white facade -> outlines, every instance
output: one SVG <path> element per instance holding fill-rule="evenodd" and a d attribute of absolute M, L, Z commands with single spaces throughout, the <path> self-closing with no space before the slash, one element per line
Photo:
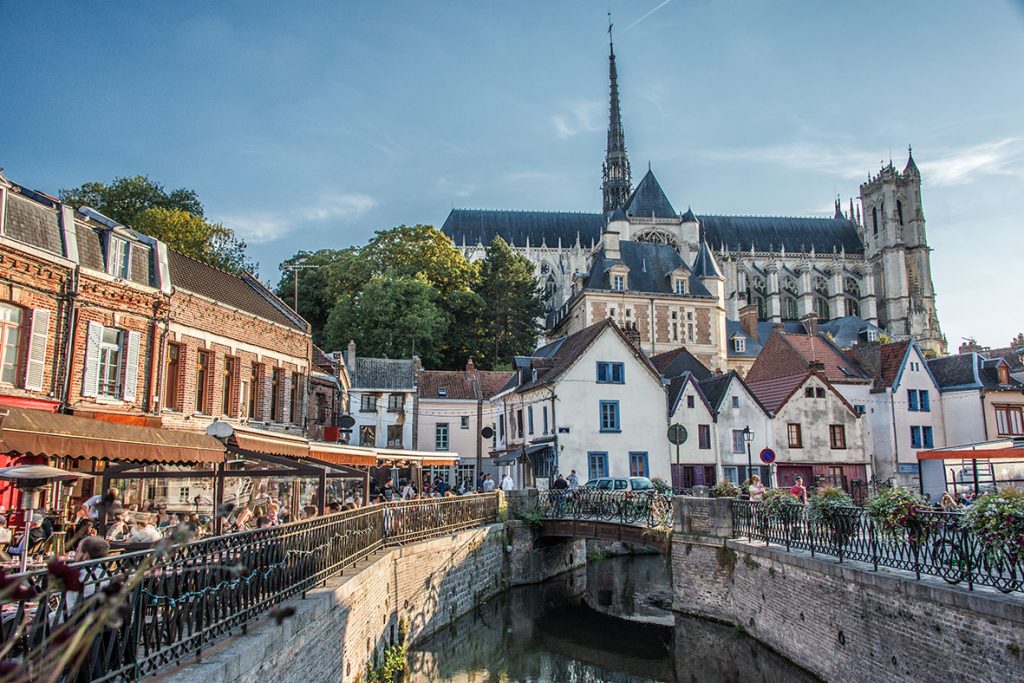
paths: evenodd
<path fill-rule="evenodd" d="M 769 476 L 768 467 L 762 463 L 759 456 L 762 450 L 767 447 L 774 447 L 773 421 L 743 383 L 734 375 L 721 401 L 715 427 L 715 434 L 722 464 L 722 478 L 738 483 L 746 480 L 749 476 L 747 469 L 748 459 L 745 446 L 740 450 L 735 432 L 748 428 L 755 434 L 750 446 L 752 473 L 760 474 L 763 482 L 775 483 L 775 476 Z"/>
<path fill-rule="evenodd" d="M 669 424 L 680 424 L 687 430 L 687 440 L 677 448 L 669 443 L 669 455 L 671 463 L 683 466 L 713 466 L 715 470 L 715 479 L 721 479 L 721 463 L 719 457 L 718 441 L 715 436 L 715 416 L 713 407 L 709 405 L 690 373 L 686 373 L 684 386 L 681 390 L 673 411 L 669 416 Z"/>
<path fill-rule="evenodd" d="M 353 388 L 351 392 L 351 415 L 357 421 L 350 439 L 351 444 L 372 447 L 410 449 L 415 447 L 413 439 L 413 422 L 415 389 L 406 391 Z"/>

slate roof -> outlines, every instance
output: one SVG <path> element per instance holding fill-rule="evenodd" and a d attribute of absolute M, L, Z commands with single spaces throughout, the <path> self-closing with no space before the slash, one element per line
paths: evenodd
<path fill-rule="evenodd" d="M 620 259 L 609 259 L 603 247 L 593 257 L 586 288 L 593 290 L 611 290 L 611 283 L 605 272 L 612 266 L 621 263 L 628 267 L 627 291 L 666 294 L 674 294 L 669 274 L 681 268 L 690 271 L 676 250 L 669 245 L 630 241 L 620 241 Z M 692 273 L 689 278 L 689 296 L 711 298 L 711 293 Z"/>
<path fill-rule="evenodd" d="M 409 359 L 392 359 L 366 358 L 357 356 L 354 370 L 351 379 L 352 389 L 374 389 L 413 391 L 417 388 L 413 361 Z"/>
<path fill-rule="evenodd" d="M 625 209 L 626 215 L 647 218 L 679 218 L 677 214 L 651 170 L 648 171 L 626 201 Z"/>
<path fill-rule="evenodd" d="M 472 381 L 467 371 L 424 371 L 420 373 L 419 382 L 419 394 L 421 398 L 428 399 L 440 398 L 458 400 L 467 400 L 488 399 L 501 391 L 508 381 L 516 373 L 497 371 L 476 371 L 476 382 Z M 444 396 L 438 391 L 444 388 Z"/>
<path fill-rule="evenodd" d="M 700 249 L 695 259 L 693 267 L 693 273 L 695 277 L 722 277 L 722 273 L 706 241 L 701 243 Z"/>
<path fill-rule="evenodd" d="M 819 332 L 831 334 L 834 339 L 834 344 L 840 348 L 847 349 L 867 340 L 863 332 L 872 329 L 882 335 L 883 329 L 869 323 L 858 316 L 849 316 L 819 323 Z M 768 339 L 775 324 L 770 321 L 759 321 L 757 325 L 758 335 L 757 339 L 752 339 L 743 329 L 740 321 L 727 319 L 726 324 L 727 340 L 738 334 L 742 334 L 746 339 L 746 346 L 744 352 L 736 352 L 731 343 L 728 348 L 728 355 L 732 357 L 757 357 L 764 345 L 763 341 Z M 797 321 L 786 321 L 781 323 L 786 334 L 806 334 L 807 330 L 805 323 Z"/>
<path fill-rule="evenodd" d="M 940 388 L 944 390 L 969 389 L 1024 389 L 1024 383 L 1011 376 L 1009 384 L 999 384 L 997 367 L 1006 361 L 1001 358 L 987 358 L 975 352 L 971 352 L 932 359 L 928 360 L 928 367 Z"/>
<path fill-rule="evenodd" d="M 588 246 L 598 241 L 605 226 L 605 216 L 600 213 L 459 209 L 452 209 L 441 230 L 457 245 L 489 244 L 495 236 L 499 235 L 509 243 L 524 247 L 528 239 L 531 245 L 541 245 L 544 241 L 550 247 L 556 247 L 561 239 L 562 246 L 571 246 L 579 239 L 580 243 Z"/>
<path fill-rule="evenodd" d="M 738 378 L 738 374 L 733 370 L 728 373 L 714 376 L 700 382 L 700 387 L 713 410 L 717 412 L 720 408 L 721 403 L 725 396 L 730 382 L 734 376 Z"/>
<path fill-rule="evenodd" d="M 651 362 L 663 377 L 676 378 L 688 372 L 694 375 L 696 381 L 702 381 L 712 377 L 712 372 L 705 366 L 684 347 L 675 349 L 650 357 Z"/>
<path fill-rule="evenodd" d="M 709 402 L 702 390 L 698 379 L 692 374 L 688 372 L 684 373 L 671 379 L 667 388 L 667 398 L 668 414 L 670 418 L 677 408 L 683 392 L 687 384 L 691 384 L 696 388 L 698 396 L 712 414 L 716 411 Z"/>
<path fill-rule="evenodd" d="M 64 255 L 63 243 L 56 210 L 13 192 L 8 193 L 4 231 L 5 236 L 60 256 Z"/>
<path fill-rule="evenodd" d="M 261 317 L 306 332 L 307 324 L 252 276 L 237 276 L 199 261 L 172 249 L 168 249 L 168 260 L 171 282 L 175 288 L 194 293 Z"/>

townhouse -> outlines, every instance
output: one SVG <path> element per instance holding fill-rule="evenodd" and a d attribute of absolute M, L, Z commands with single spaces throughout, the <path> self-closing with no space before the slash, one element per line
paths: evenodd
<path fill-rule="evenodd" d="M 1024 437 L 1024 384 L 1012 376 L 1010 364 L 1002 357 L 989 359 L 976 351 L 928 360 L 928 368 L 938 385 L 941 398 L 941 407 L 944 412 L 945 441 L 950 447 L 1010 437 Z"/>
<path fill-rule="evenodd" d="M 404 359 L 367 358 L 358 356 L 355 341 L 350 341 L 342 357 L 351 377 L 350 399 L 352 415 L 355 421 L 354 433 L 351 442 L 361 446 L 398 449 L 417 449 L 415 420 L 416 380 L 420 370 L 420 358 Z"/>
<path fill-rule="evenodd" d="M 736 370 L 725 374 L 716 376 L 700 382 L 700 388 L 715 414 L 715 421 L 713 425 L 713 445 L 717 449 L 721 466 L 721 477 L 735 484 L 748 480 L 753 473 L 759 475 L 766 486 L 774 485 L 775 479 L 773 467 L 759 459 L 763 450 L 774 445 L 775 431 L 772 416 Z"/>

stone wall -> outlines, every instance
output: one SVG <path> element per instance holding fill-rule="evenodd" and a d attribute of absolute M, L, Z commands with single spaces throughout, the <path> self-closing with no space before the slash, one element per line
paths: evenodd
<path fill-rule="evenodd" d="M 1020 671 L 1024 660 L 1024 600 L 982 589 L 972 592 L 934 580 L 915 581 L 912 574 L 894 571 L 871 571 L 870 566 L 818 557 L 716 537 L 713 530 L 731 528 L 728 501 L 677 499 L 677 521 L 672 551 L 674 607 L 675 611 L 731 623 L 825 680 L 854 682 L 943 680 L 974 681 L 1011 680 L 1010 671 Z"/>

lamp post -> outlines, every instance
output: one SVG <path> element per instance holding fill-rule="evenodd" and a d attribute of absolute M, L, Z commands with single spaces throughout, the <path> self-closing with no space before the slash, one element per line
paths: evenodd
<path fill-rule="evenodd" d="M 754 432 L 747 425 L 742 432 L 746 447 L 748 459 L 748 466 L 746 474 L 746 480 L 751 481 L 752 460 L 751 449 L 751 444 L 754 439 Z"/>

